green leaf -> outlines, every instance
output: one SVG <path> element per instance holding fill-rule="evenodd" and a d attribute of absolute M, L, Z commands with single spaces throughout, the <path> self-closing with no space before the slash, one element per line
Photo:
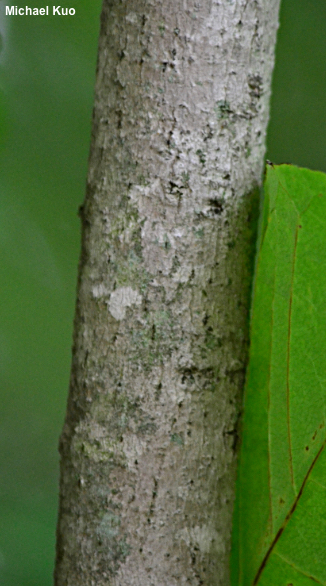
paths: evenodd
<path fill-rule="evenodd" d="M 288 165 L 268 166 L 265 187 L 265 199 L 260 244 L 257 258 L 251 322 L 251 346 L 245 394 L 241 452 L 238 474 L 231 563 L 232 586 L 312 586 L 316 584 L 326 585 L 326 355 L 326 175 Z"/>

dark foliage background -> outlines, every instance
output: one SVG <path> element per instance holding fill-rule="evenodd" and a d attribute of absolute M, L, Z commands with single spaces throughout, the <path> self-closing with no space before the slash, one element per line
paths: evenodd
<path fill-rule="evenodd" d="M 76 17 L 9 17 L 4 15 L 4 0 L 0 0 L 2 43 L 1 64 L 0 137 L 0 274 L 1 292 L 0 317 L 0 586 L 51 586 L 56 523 L 58 464 L 57 443 L 63 420 L 69 379 L 71 337 L 74 308 L 76 275 L 79 252 L 79 223 L 77 209 L 83 199 L 87 164 L 100 7 L 100 0 L 75 0 Z M 267 157 L 277 163 L 286 162 L 326 171 L 326 34 L 326 4 L 324 0 L 283 0 L 277 51 Z M 33 6 L 43 6 L 42 2 L 34 1 Z M 25 6 L 26 2 L 17 2 L 17 6 Z"/>

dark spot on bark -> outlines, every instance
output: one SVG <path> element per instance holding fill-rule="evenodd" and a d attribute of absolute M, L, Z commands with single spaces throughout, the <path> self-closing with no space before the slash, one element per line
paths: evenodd
<path fill-rule="evenodd" d="M 204 138 L 204 141 L 206 141 L 212 138 L 213 138 L 214 135 L 212 130 L 210 126 L 208 124 L 207 129 L 207 133 Z"/>
<path fill-rule="evenodd" d="M 201 149 L 198 149 L 196 152 L 196 153 L 199 158 L 201 164 L 204 165 L 205 165 L 206 162 L 205 153 L 203 153 Z"/>
<path fill-rule="evenodd" d="M 192 384 L 195 380 L 193 373 L 191 369 L 184 369 L 182 377 L 182 384 L 185 384 L 187 381 L 188 378 L 191 382 Z"/>
<path fill-rule="evenodd" d="M 239 438 L 238 431 L 235 427 L 234 429 L 225 431 L 223 433 L 223 437 L 228 436 L 233 438 L 232 446 L 231 446 L 233 451 L 235 452 L 238 444 Z"/>
<path fill-rule="evenodd" d="M 146 415 L 141 418 L 141 422 L 138 426 L 137 429 L 137 433 L 141 435 L 153 434 L 157 430 L 157 426 L 154 418 L 148 415 Z"/>
<path fill-rule="evenodd" d="M 206 313 L 202 321 L 203 325 L 206 325 L 208 321 L 209 317 L 207 313 Z"/>
<path fill-rule="evenodd" d="M 143 303 L 144 311 L 147 315 L 149 312 L 149 301 L 147 297 L 144 297 Z"/>
<path fill-rule="evenodd" d="M 251 91 L 249 92 L 251 97 L 256 98 L 260 98 L 263 93 L 263 80 L 261 76 L 259 75 L 252 75 L 248 77 L 248 85 Z"/>
<path fill-rule="evenodd" d="M 122 123 L 122 111 L 120 110 L 116 110 L 117 122 L 117 128 L 120 129 L 121 129 Z"/>
<path fill-rule="evenodd" d="M 242 386 L 244 382 L 245 372 L 245 366 L 241 368 L 232 370 L 226 370 L 226 375 L 232 383 Z"/>
<path fill-rule="evenodd" d="M 149 511 L 149 516 L 152 517 L 154 512 L 155 505 L 155 501 L 157 494 L 157 492 L 158 482 L 156 478 L 154 478 L 154 485 L 152 493 L 152 498 Z M 150 522 L 150 519 L 148 519 L 148 522 Z"/>

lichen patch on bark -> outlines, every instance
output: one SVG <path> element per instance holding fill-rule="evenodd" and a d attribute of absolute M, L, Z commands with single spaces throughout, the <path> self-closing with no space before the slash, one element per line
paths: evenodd
<path fill-rule="evenodd" d="M 121 320 L 125 318 L 126 312 L 126 308 L 135 305 L 141 305 L 142 301 L 142 296 L 135 290 L 130 286 L 126 287 L 121 287 L 113 291 L 110 295 L 110 299 L 108 303 L 108 308 L 112 316 L 117 320 Z"/>

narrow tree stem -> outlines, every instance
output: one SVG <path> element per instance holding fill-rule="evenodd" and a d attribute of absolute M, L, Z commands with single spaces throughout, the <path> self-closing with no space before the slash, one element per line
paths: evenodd
<path fill-rule="evenodd" d="M 235 475 L 237 430 L 247 353 L 249 297 L 259 188 L 261 180 L 279 4 L 279 0 L 209 0 L 121 1 L 104 0 L 87 193 L 82 211 L 83 237 L 74 338 L 72 374 L 66 421 L 61 438 L 61 484 L 55 586 L 229 586 L 228 562 Z"/>

